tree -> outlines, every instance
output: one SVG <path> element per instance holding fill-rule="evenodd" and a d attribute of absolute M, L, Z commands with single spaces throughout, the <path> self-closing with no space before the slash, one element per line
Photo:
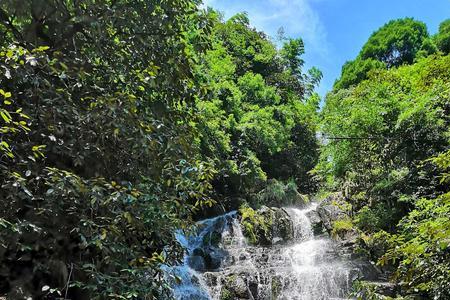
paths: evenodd
<path fill-rule="evenodd" d="M 389 22 L 385 27 L 374 33 L 356 60 L 345 65 L 340 79 L 326 98 L 320 129 L 324 139 L 318 164 L 313 172 L 320 177 L 326 190 L 341 192 L 351 209 L 351 218 L 347 229 L 359 233 L 359 250 L 392 272 L 391 277 L 402 289 L 402 296 L 409 293 L 418 294 L 424 298 L 447 299 L 450 273 L 448 230 L 449 226 L 448 153 L 449 145 L 448 132 L 449 125 L 450 56 L 438 51 L 433 38 L 413 39 L 414 31 L 409 30 L 394 32 L 394 28 L 403 28 L 404 24 L 414 25 L 410 19 Z M 363 282 L 356 286 L 356 295 L 367 295 L 371 287 Z M 407 50 L 399 50 L 400 45 L 407 45 L 409 41 L 417 41 Z M 388 49 L 395 49 L 395 56 Z M 341 223 L 336 222 L 336 231 Z"/>
<path fill-rule="evenodd" d="M 423 22 L 417 21 L 411 18 L 404 18 L 390 21 L 373 33 L 363 47 L 355 60 L 346 62 L 342 68 L 341 77 L 335 82 L 334 89 L 340 89 L 347 88 L 360 82 L 368 78 L 368 74 L 374 70 L 396 67 L 405 64 L 412 64 L 417 58 L 424 57 L 436 53 L 436 47 L 434 42 L 429 36 L 426 26 Z"/>
<path fill-rule="evenodd" d="M 356 84 L 368 78 L 369 71 L 385 68 L 385 64 L 382 62 L 372 58 L 363 60 L 359 57 L 354 60 L 346 62 L 342 68 L 341 77 L 335 82 L 334 87 L 336 89 L 344 89 Z"/>
<path fill-rule="evenodd" d="M 447 19 L 441 23 L 439 27 L 439 32 L 436 34 L 435 38 L 436 44 L 440 51 L 441 51 L 445 54 L 449 54 L 450 52 L 450 19 Z"/>
<path fill-rule="evenodd" d="M 23 1 L 2 1 L 0 5 L 0 31 L 2 35 L 0 55 L 1 142 L 0 153 L 0 238 L 1 292 L 11 298 L 44 297 L 53 298 L 65 295 L 75 299 L 78 293 L 88 293 L 88 298 L 160 298 L 170 293 L 160 265 L 175 263 L 182 252 L 174 236 L 174 230 L 188 226 L 192 220 L 193 212 L 208 202 L 212 172 L 208 162 L 201 161 L 197 150 L 191 142 L 196 136 L 194 125 L 195 99 L 203 95 L 193 75 L 194 61 L 208 45 L 209 22 L 193 1 L 124 0 L 114 1 L 77 1 L 29 0 Z"/>
<path fill-rule="evenodd" d="M 215 21 L 212 39 L 212 49 L 208 51 L 197 73 L 204 85 L 210 87 L 208 98 L 199 99 L 197 105 L 202 114 L 198 126 L 201 136 L 198 141 L 205 159 L 213 161 L 217 172 L 214 185 L 221 198 L 245 198 L 250 199 L 265 186 L 267 180 L 272 178 L 284 180 L 294 179 L 306 192 L 314 188 L 307 172 L 311 169 L 317 156 L 317 147 L 309 148 L 305 145 L 316 145 L 316 138 L 314 132 L 317 113 L 317 96 L 312 94 L 321 77 L 320 70 L 312 69 L 306 74 L 302 72 L 303 61 L 300 57 L 304 52 L 302 39 L 288 39 L 280 52 L 266 35 L 251 28 L 246 14 L 239 14 L 224 22 L 216 13 L 209 11 Z M 223 201 L 224 206 L 235 209 L 240 204 L 236 201 Z M 283 172 L 277 168 L 276 162 L 284 161 Z M 296 155 L 299 155 L 295 164 L 287 163 Z"/>
<path fill-rule="evenodd" d="M 426 26 L 423 22 L 417 21 L 411 18 L 406 18 L 404 19 L 392 20 L 372 34 L 360 52 L 360 56 L 363 60 L 371 58 L 378 60 L 386 64 L 387 67 L 398 66 L 405 63 L 409 64 L 413 63 L 416 54 L 420 49 L 425 39 L 428 38 L 428 34 Z"/>

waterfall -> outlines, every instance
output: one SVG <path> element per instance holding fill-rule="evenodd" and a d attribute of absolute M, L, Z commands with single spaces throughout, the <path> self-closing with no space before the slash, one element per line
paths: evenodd
<path fill-rule="evenodd" d="M 315 238 L 309 218 L 307 216 L 308 212 L 316 209 L 317 205 L 312 205 L 310 208 L 301 210 L 297 209 L 289 209 L 290 214 L 293 216 L 296 243 L 283 249 L 283 256 L 289 257 L 289 266 L 291 270 L 289 273 L 289 279 L 283 281 L 279 299 L 317 300 L 324 299 L 335 299 L 344 298 L 348 291 L 350 283 L 350 275 L 351 269 L 335 257 L 331 240 L 327 238 Z"/>
<path fill-rule="evenodd" d="M 237 213 L 233 212 L 211 219 L 205 220 L 198 223 L 197 234 L 191 235 L 177 234 L 178 241 L 185 247 L 186 251 L 183 265 L 166 269 L 171 278 L 178 278 L 172 282 L 175 298 L 179 300 L 233 299 L 237 298 L 259 300 L 265 299 L 310 300 L 346 299 L 351 281 L 352 270 L 345 261 L 341 260 L 336 252 L 333 241 L 327 237 L 315 237 L 309 215 L 316 210 L 317 204 L 312 204 L 307 209 L 284 208 L 292 223 L 293 239 L 287 243 L 274 245 L 267 247 L 251 246 L 246 242 Z"/>

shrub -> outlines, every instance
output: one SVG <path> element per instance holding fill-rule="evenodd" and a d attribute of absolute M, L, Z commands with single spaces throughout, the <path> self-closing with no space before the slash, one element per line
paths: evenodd
<path fill-rule="evenodd" d="M 351 231 L 354 229 L 354 225 L 351 219 L 352 218 L 347 217 L 333 222 L 333 228 L 331 233 L 334 238 L 341 237 L 346 233 Z"/>

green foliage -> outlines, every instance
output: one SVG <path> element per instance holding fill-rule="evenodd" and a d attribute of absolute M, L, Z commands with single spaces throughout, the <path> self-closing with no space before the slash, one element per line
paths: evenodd
<path fill-rule="evenodd" d="M 418 201 L 412 211 L 408 215 L 403 218 L 399 224 L 399 233 L 391 235 L 388 240 L 389 247 L 383 256 L 381 256 L 378 263 L 382 265 L 389 263 L 396 265 L 397 269 L 394 275 L 397 280 L 402 280 L 408 283 L 406 289 L 418 291 L 430 295 L 435 299 L 446 299 L 450 296 L 449 292 L 450 288 L 450 250 L 450 193 L 448 192 L 433 199 L 428 199 L 424 198 Z M 448 151 L 431 159 L 444 172 L 448 171 L 449 167 L 448 161 L 450 156 Z"/>
<path fill-rule="evenodd" d="M 426 25 L 423 22 L 417 21 L 411 18 L 406 18 L 404 19 L 392 20 L 373 33 L 363 47 L 360 53 L 360 57 L 363 59 L 375 59 L 384 63 L 389 67 L 398 66 L 405 63 L 412 64 L 416 55 L 416 54 L 421 48 L 424 41 L 428 36 Z"/>
<path fill-rule="evenodd" d="M 357 300 L 413 300 L 418 298 L 397 296 L 395 298 L 388 296 L 382 295 L 380 292 L 379 287 L 377 287 L 377 283 L 364 281 L 360 280 L 354 281 L 352 296 L 356 297 Z"/>
<path fill-rule="evenodd" d="M 336 90 L 349 88 L 349 87 L 369 78 L 371 72 L 375 72 L 381 69 L 396 67 L 406 64 L 411 64 L 420 59 L 436 53 L 438 49 L 434 38 L 429 37 L 427 29 L 425 24 L 410 18 L 404 18 L 390 21 L 373 33 L 363 47 L 356 59 L 345 63 L 342 69 L 341 77 L 335 82 L 334 89 Z M 442 40 L 446 34 L 442 34 Z"/>
<path fill-rule="evenodd" d="M 397 212 L 395 208 L 386 207 L 386 204 L 382 203 L 378 203 L 372 206 L 374 207 L 365 206 L 358 211 L 356 216 L 355 221 L 358 227 L 368 233 L 377 232 L 381 230 L 390 230 L 393 226 L 391 221 L 396 219 Z"/>
<path fill-rule="evenodd" d="M 343 236 L 343 235 L 354 230 L 354 225 L 351 219 L 352 218 L 343 218 L 345 219 L 340 219 L 333 222 L 331 235 L 335 238 Z"/>
<path fill-rule="evenodd" d="M 364 192 L 366 198 L 370 198 L 373 205 L 378 201 L 385 203 L 386 209 L 398 209 L 400 213 L 421 195 L 431 194 L 436 190 L 429 183 L 439 188 L 436 168 L 429 164 L 421 163 L 428 158 L 447 148 L 448 108 L 450 82 L 447 70 L 450 65 L 449 56 L 431 56 L 411 66 L 374 73 L 371 78 L 350 89 L 339 90 L 329 94 L 323 112 L 323 123 L 322 132 L 330 139 L 323 149 L 321 160 L 316 170 L 322 178 L 332 177 L 343 182 L 350 199 L 354 199 L 355 208 L 359 209 L 363 206 L 355 195 Z M 395 215 L 391 223 L 395 223 Z M 425 181 L 425 186 L 420 184 Z"/>
<path fill-rule="evenodd" d="M 372 35 L 356 60 L 345 65 L 340 80 L 336 82 L 334 90 L 328 94 L 322 114 L 322 126 L 320 130 L 325 140 L 319 162 L 314 171 L 328 190 L 341 190 L 352 208 L 352 218 L 338 221 L 334 225 L 333 233 L 350 230 L 356 224 L 360 237 L 360 250 L 381 265 L 388 271 L 393 271 L 392 281 L 401 285 L 402 294 L 415 294 L 428 299 L 448 299 L 450 271 L 449 243 L 450 213 L 448 188 L 449 174 L 449 131 L 450 59 L 438 41 L 440 37 L 445 41 L 446 21 L 441 26 L 440 32 L 434 37 L 428 37 L 424 24 L 410 19 L 404 19 L 390 22 Z M 380 294 L 377 286 L 366 282 L 358 282 L 353 295 L 359 299 L 391 299 Z"/>
<path fill-rule="evenodd" d="M 220 300 L 231 300 L 233 299 L 233 295 L 232 294 L 228 289 L 224 288 L 221 289 Z"/>
<path fill-rule="evenodd" d="M 267 184 L 257 195 L 257 202 L 259 205 L 263 204 L 265 205 L 279 207 L 293 205 L 305 205 L 308 201 L 307 197 L 299 194 L 297 186 L 294 181 L 290 181 L 286 184 L 283 183 L 274 179 L 267 180 Z"/>
<path fill-rule="evenodd" d="M 250 207 L 244 205 L 239 208 L 239 213 L 241 217 L 241 224 L 243 227 L 243 232 L 249 243 L 255 245 L 264 245 L 268 243 L 267 237 L 269 237 L 272 226 L 273 219 L 267 218 Z"/>
<path fill-rule="evenodd" d="M 265 186 L 265 181 L 269 178 L 285 180 L 293 178 L 300 188 L 306 192 L 314 189 L 311 177 L 308 173 L 313 167 L 318 156 L 315 129 L 319 99 L 313 92 L 321 77 L 321 72 L 314 68 L 307 74 L 303 74 L 301 70 L 302 65 L 303 43 L 300 39 L 287 41 L 279 52 L 266 35 L 250 27 L 246 14 L 238 14 L 223 23 L 214 11 L 208 13 L 214 24 L 211 39 L 212 49 L 208 50 L 197 70 L 197 75 L 203 84 L 209 88 L 207 97 L 198 99 L 197 106 L 201 113 L 199 121 L 196 125 L 201 136 L 197 140 L 205 160 L 213 161 L 217 172 L 214 183 L 218 195 L 251 198 Z M 225 203 L 226 207 L 236 209 L 237 202 Z"/>
<path fill-rule="evenodd" d="M 434 38 L 437 46 L 439 50 L 443 52 L 445 54 L 449 54 L 450 52 L 450 19 L 447 19 L 441 23 L 439 27 L 439 31 Z"/>
<path fill-rule="evenodd" d="M 334 87 L 336 89 L 344 89 L 356 84 L 368 78 L 369 71 L 380 69 L 385 69 L 385 64 L 382 62 L 373 58 L 365 59 L 359 57 L 354 60 L 346 62 L 342 68 L 342 74 L 340 78 L 335 82 Z"/>
<path fill-rule="evenodd" d="M 301 68 L 305 62 L 301 59 L 301 55 L 305 53 L 303 40 L 299 39 L 290 39 L 284 44 L 280 54 L 284 60 L 286 60 L 288 67 L 293 74 L 301 74 Z"/>
<path fill-rule="evenodd" d="M 3 1 L 0 5 L 0 69 L 0 123 L 1 129 L 0 164 L 0 226 L 6 227 L 0 231 L 0 293 L 12 299 L 33 297 L 40 298 L 71 297 L 137 299 L 165 297 L 170 292 L 160 269 L 161 264 L 175 263 L 182 251 L 175 240 L 173 231 L 190 225 L 193 211 L 211 203 L 209 196 L 214 171 L 208 161 L 202 160 L 192 141 L 196 136 L 193 124 L 196 98 L 203 95 L 194 77 L 194 53 L 201 54 L 207 44 L 205 38 L 211 28 L 194 1 L 60 1 L 31 1 Z"/>
<path fill-rule="evenodd" d="M 380 259 L 379 263 L 383 265 L 390 262 L 398 265 L 395 277 L 398 280 L 402 280 L 408 283 L 407 288 L 411 290 L 417 290 L 423 293 L 431 295 L 434 299 L 448 299 L 450 288 L 450 251 L 450 193 L 447 193 L 435 199 L 422 199 L 416 203 L 415 209 L 406 217 L 400 222 L 400 233 L 392 235 L 390 241 L 393 246 Z"/>
<path fill-rule="evenodd" d="M 390 241 L 391 234 L 383 230 L 376 231 L 378 232 L 372 233 L 362 232 L 360 236 L 360 244 L 357 250 L 368 255 L 366 256 L 372 261 L 378 261 L 380 257 L 382 257 L 386 252 L 392 245 Z"/>
<path fill-rule="evenodd" d="M 450 168 L 450 150 L 447 151 L 443 153 L 441 153 L 434 157 L 429 160 L 433 162 L 433 164 L 434 164 L 438 166 L 442 172 L 441 177 L 441 183 L 446 183 L 450 182 L 450 172 L 449 174 Z"/>

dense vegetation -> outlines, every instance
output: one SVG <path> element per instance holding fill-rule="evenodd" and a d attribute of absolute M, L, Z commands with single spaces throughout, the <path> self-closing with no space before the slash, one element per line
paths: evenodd
<path fill-rule="evenodd" d="M 201 9 L 197 0 L 66 0 L 7 0 L 0 3 L 0 292 L 12 299 L 53 299 L 59 297 L 75 299 L 162 299 L 172 297 L 161 266 L 178 263 L 182 251 L 174 236 L 175 229 L 189 227 L 196 218 L 241 207 L 251 219 L 252 206 L 293 204 L 306 193 L 342 191 L 348 204 L 350 216 L 335 223 L 335 232 L 350 230 L 358 232 L 361 251 L 391 271 L 392 280 L 404 283 L 403 290 L 436 299 L 448 299 L 450 288 L 450 192 L 449 188 L 450 20 L 444 21 L 436 35 L 430 36 L 424 23 L 409 18 L 391 21 L 372 35 L 355 60 L 347 63 L 319 114 L 320 99 L 314 91 L 322 76 L 318 69 L 303 70 L 304 45 L 301 39 L 280 38 L 277 46 L 263 33 L 252 28 L 246 14 L 238 14 L 225 21 L 217 11 Z"/>
<path fill-rule="evenodd" d="M 206 97 L 198 99 L 197 106 L 200 117 L 198 123 L 199 136 L 196 141 L 204 160 L 211 161 L 217 172 L 213 180 L 215 191 L 225 209 L 234 208 L 243 201 L 237 198 L 243 198 L 254 203 L 258 201 L 257 192 L 266 186 L 267 179 L 285 181 L 289 180 L 304 191 L 314 191 L 314 183 L 307 172 L 313 168 L 318 159 L 318 149 L 315 133 L 319 97 L 312 91 L 321 78 L 321 73 L 316 69 L 311 69 L 306 75 L 302 71 L 302 61 L 300 57 L 305 50 L 301 39 L 286 39 L 281 50 L 277 50 L 275 46 L 264 33 L 256 31 L 250 27 L 248 17 L 244 14 L 239 14 L 223 23 L 215 12 L 209 12 L 214 24 L 211 36 L 211 48 L 202 59 L 197 71 L 199 81 L 209 89 Z"/>
<path fill-rule="evenodd" d="M 266 35 L 251 28 L 246 14 L 240 14 L 224 22 L 217 12 L 200 10 L 197 1 L 120 0 L 46 1 L 10 1 L 0 3 L 0 97 L 1 103 L 0 186 L 0 293 L 12 299 L 66 297 L 75 299 L 116 298 L 162 299 L 171 296 L 160 266 L 175 263 L 182 252 L 174 237 L 175 229 L 188 227 L 196 215 L 208 214 L 213 203 L 224 209 L 238 207 L 242 202 L 260 202 L 259 192 L 267 183 L 297 192 L 297 185 L 306 191 L 313 191 L 315 185 L 307 173 L 316 163 L 318 156 L 315 128 L 319 99 L 312 91 L 322 75 L 315 68 L 305 75 L 302 70 L 303 42 L 299 39 L 285 39 L 283 48 L 279 51 Z"/>
<path fill-rule="evenodd" d="M 395 268 L 391 279 L 402 283 L 403 291 L 420 294 L 428 299 L 448 299 L 450 295 L 450 209 L 448 184 L 450 133 L 450 58 L 447 46 L 449 39 L 448 20 L 442 23 L 438 34 L 429 37 L 424 24 L 410 19 L 390 21 L 371 36 L 356 60 L 345 65 L 342 70 L 342 75 L 326 98 L 321 129 L 325 142 L 319 163 L 315 171 L 323 180 L 325 189 L 342 191 L 351 208 L 352 220 L 347 220 L 348 230 L 358 229 L 361 241 L 361 249 L 381 266 Z"/>

